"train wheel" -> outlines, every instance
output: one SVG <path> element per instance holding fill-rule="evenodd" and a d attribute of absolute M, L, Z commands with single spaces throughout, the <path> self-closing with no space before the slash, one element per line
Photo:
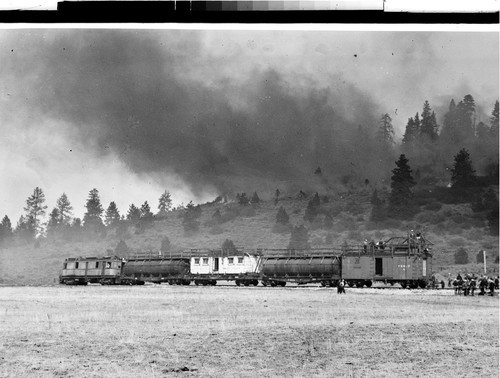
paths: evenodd
<path fill-rule="evenodd" d="M 283 281 L 279 283 L 281 287 L 285 287 L 286 285 L 286 281 Z"/>
<path fill-rule="evenodd" d="M 364 283 L 359 281 L 357 283 L 356 281 L 356 286 L 357 288 L 361 288 L 365 285 L 362 284 Z"/>
<path fill-rule="evenodd" d="M 246 280 L 244 282 L 244 286 L 249 286 L 250 282 Z"/>
<path fill-rule="evenodd" d="M 400 282 L 401 287 L 404 289 L 407 287 L 407 283 L 405 282 Z"/>
<path fill-rule="evenodd" d="M 321 285 L 322 287 L 326 287 L 326 282 L 325 281 L 321 281 Z"/>
<path fill-rule="evenodd" d="M 237 286 L 240 286 L 241 284 L 240 280 L 236 280 L 235 282 Z"/>
<path fill-rule="evenodd" d="M 271 287 L 276 287 L 277 285 L 276 281 L 271 281 Z"/>
<path fill-rule="evenodd" d="M 349 287 L 353 287 L 354 286 L 354 282 L 352 281 L 348 281 L 347 283 Z"/>
<path fill-rule="evenodd" d="M 253 280 L 253 282 L 252 282 L 254 286 L 258 286 L 258 280 Z"/>
<path fill-rule="evenodd" d="M 263 286 L 265 287 L 269 286 L 268 285 L 267 281 L 261 281 Z"/>
<path fill-rule="evenodd" d="M 372 286 L 372 281 L 368 280 L 363 283 L 369 288 Z"/>
<path fill-rule="evenodd" d="M 425 289 L 427 286 L 426 282 L 424 280 L 420 280 L 418 283 L 418 284 L 421 289 Z"/>
<path fill-rule="evenodd" d="M 200 284 L 198 280 L 195 280 L 194 282 L 196 286 L 200 286 L 198 285 Z"/>
<path fill-rule="evenodd" d="M 211 284 L 212 286 L 216 286 L 217 282 L 216 280 L 212 280 Z"/>

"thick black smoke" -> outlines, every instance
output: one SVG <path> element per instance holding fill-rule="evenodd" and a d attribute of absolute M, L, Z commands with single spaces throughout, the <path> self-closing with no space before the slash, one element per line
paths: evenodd
<path fill-rule="evenodd" d="M 263 182 L 286 182 L 292 187 L 306 188 L 315 184 L 314 171 L 319 165 L 323 173 L 322 182 L 333 182 L 345 175 L 358 175 L 360 179 L 377 176 L 376 159 L 370 153 L 371 137 L 381 114 L 368 96 L 347 84 L 323 83 L 323 89 L 293 86 L 276 68 L 256 68 L 252 76 L 238 81 L 208 85 L 190 75 L 194 68 L 207 64 L 206 75 L 216 68 L 200 54 L 200 38 L 195 32 L 170 31 L 161 37 L 146 31 L 132 31 L 86 30 L 61 34 L 20 32 L 17 41 L 30 41 L 26 44 L 15 42 L 12 60 L 5 63 L 24 85 L 16 95 L 26 98 L 33 110 L 33 117 L 48 117 L 64 121 L 81 143 L 99 154 L 115 153 L 135 172 L 167 176 L 174 174 L 190 185 L 196 194 L 211 186 L 221 192 L 258 189 Z M 36 56 L 29 52 L 37 43 L 43 49 Z"/>

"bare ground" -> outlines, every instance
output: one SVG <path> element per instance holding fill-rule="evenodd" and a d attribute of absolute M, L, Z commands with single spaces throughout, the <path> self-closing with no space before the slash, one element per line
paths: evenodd
<path fill-rule="evenodd" d="M 455 297 L 452 291 L 428 291 L 347 289 L 347 295 L 338 295 L 335 290 L 320 287 L 298 288 L 178 287 L 168 286 L 120 287 L 87 286 L 82 287 L 0 287 L 0 377 L 50 376 L 73 377 L 150 377 L 173 376 L 228 377 L 336 377 L 341 376 L 358 377 L 401 376 L 424 377 L 497 377 L 499 373 L 499 297 Z"/>

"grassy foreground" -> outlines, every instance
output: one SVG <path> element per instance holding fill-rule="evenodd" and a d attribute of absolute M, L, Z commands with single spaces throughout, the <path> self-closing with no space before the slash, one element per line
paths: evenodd
<path fill-rule="evenodd" d="M 347 295 L 338 295 L 335 290 L 316 287 L 298 288 L 177 287 L 163 285 L 138 287 L 0 287 L 0 377 L 50 376 L 83 377 L 158 377 L 163 376 L 242 377 L 339 377 L 407 376 L 434 377 L 497 377 L 499 372 L 499 297 L 470 297 L 454 296 L 451 290 L 429 291 L 347 289 Z"/>

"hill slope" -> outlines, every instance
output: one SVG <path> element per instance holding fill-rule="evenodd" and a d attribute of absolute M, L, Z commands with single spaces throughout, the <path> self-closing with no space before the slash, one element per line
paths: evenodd
<path fill-rule="evenodd" d="M 290 217 L 290 226 L 305 225 L 309 231 L 309 242 L 312 247 L 337 247 L 345 242 L 359 244 L 366 238 L 370 240 L 386 239 L 393 236 L 405 236 L 409 229 L 422 230 L 427 238 L 434 243 L 434 270 L 444 276 L 456 270 L 481 272 L 482 266 L 475 264 L 477 252 L 486 249 L 489 266 L 492 272 L 498 272 L 498 267 L 493 264 L 494 257 L 498 255 L 498 237 L 488 235 L 484 221 L 472 212 L 468 204 L 452 205 L 434 204 L 421 206 L 413 220 L 405 221 L 391 219 L 375 224 L 369 221 L 371 212 L 370 195 L 368 191 L 360 191 L 355 194 L 329 195 L 327 202 L 322 195 L 321 210 L 334 216 L 332 222 L 325 223 L 325 215 L 319 215 L 313 224 L 304 220 L 304 215 L 309 199 L 292 197 L 281 198 L 279 202 L 263 201 L 256 205 L 243 206 L 236 203 L 211 203 L 200 205 L 199 230 L 195 232 L 185 232 L 183 224 L 185 210 L 170 211 L 165 218 L 157 219 L 142 231 L 129 224 L 127 232 L 118 237 L 116 229 L 108 230 L 106 237 L 94 236 L 71 242 L 60 240 L 43 239 L 37 249 L 31 244 L 17 245 L 0 249 L 0 283 L 14 285 L 57 284 L 58 272 L 65 257 L 86 256 L 112 255 L 120 240 L 124 240 L 131 252 L 159 251 L 163 237 L 170 240 L 172 250 L 199 248 L 219 248 L 225 239 L 231 239 L 236 246 L 248 249 L 261 248 L 287 248 L 290 238 L 290 227 L 276 228 L 276 213 L 282 205 Z M 454 253 L 460 246 L 468 252 L 470 264 L 466 266 L 454 266 Z M 212 216 L 218 210 L 227 221 L 220 224 L 214 224 Z"/>

